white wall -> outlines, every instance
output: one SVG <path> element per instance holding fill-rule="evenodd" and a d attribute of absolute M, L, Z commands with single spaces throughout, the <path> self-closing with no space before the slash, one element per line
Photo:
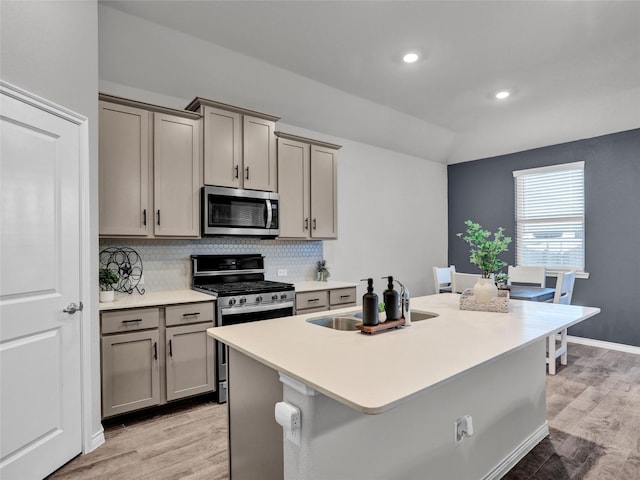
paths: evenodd
<path fill-rule="evenodd" d="M 308 129 L 321 131 L 444 163 L 451 150 L 454 134 L 449 130 L 319 82 L 247 56 L 105 6 L 99 7 L 100 37 L 100 79 L 133 86 L 137 86 L 179 98 L 197 95 L 287 118 L 289 122 Z"/>
<path fill-rule="evenodd" d="M 376 292 L 382 293 L 384 283 L 379 276 L 392 274 L 407 286 L 414 296 L 433 292 L 431 266 L 447 264 L 447 178 L 445 165 L 332 135 L 336 125 L 318 125 L 311 130 L 289 124 L 286 117 L 277 124 L 279 130 L 340 144 L 338 180 L 339 240 L 324 242 L 324 255 L 329 264 L 332 280 L 357 281 L 368 276 L 376 278 Z M 100 6 L 99 10 L 100 40 L 100 91 L 176 108 L 184 108 L 196 95 L 278 115 L 292 106 L 286 91 L 298 91 L 308 85 L 303 77 L 280 69 L 275 76 L 271 67 L 263 63 L 265 75 L 256 74 L 256 60 L 235 53 L 109 8 Z M 338 104 L 327 94 L 326 100 L 335 112 L 336 124 L 340 123 L 343 116 L 349 116 L 348 107 Z M 157 77 L 160 71 L 169 76 L 181 86 L 169 89 Z M 315 112 L 307 106 L 293 105 L 312 119 Z M 185 85 L 191 89 L 187 98 L 177 97 L 175 92 L 185 92 Z M 264 109 L 275 98 L 279 99 L 273 110 Z M 312 90 L 309 95 L 322 96 L 322 90 Z M 325 98 L 315 98 L 315 103 L 321 103 Z"/>
<path fill-rule="evenodd" d="M 91 230 L 91 255 L 89 259 L 91 284 L 81 286 L 91 292 L 92 301 L 83 314 L 83 327 L 90 327 L 91 349 L 90 362 L 83 366 L 83 378 L 91 380 L 90 396 L 84 404 L 85 434 L 84 448 L 90 447 L 92 440 L 100 436 L 102 431 L 100 420 L 100 377 L 97 255 L 98 243 L 98 197 L 97 182 L 98 141 L 97 108 L 98 74 L 97 2 L 93 0 L 77 1 L 0 1 L 1 62 L 0 74 L 3 80 L 87 117 L 89 126 L 90 188 L 91 224 L 85 227 Z"/>

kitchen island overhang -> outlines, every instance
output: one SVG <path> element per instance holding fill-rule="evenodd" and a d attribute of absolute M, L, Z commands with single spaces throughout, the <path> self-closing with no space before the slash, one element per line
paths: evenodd
<path fill-rule="evenodd" d="M 210 334 L 229 346 L 231 350 L 307 386 L 307 395 L 285 383 L 282 398 L 299 408 L 302 414 L 299 446 L 284 438 L 284 478 L 416 478 L 417 472 L 428 473 L 436 478 L 499 478 L 548 433 L 545 414 L 545 338 L 550 334 L 597 314 L 597 308 L 512 301 L 510 313 L 471 312 L 458 310 L 458 295 L 441 294 L 413 299 L 413 309 L 437 313 L 438 317 L 415 323 L 410 327 L 370 337 L 354 332 L 336 331 L 308 323 L 308 319 L 319 313 L 210 330 Z M 476 433 L 458 444 L 454 440 L 454 422 L 463 415 L 472 415 Z M 352 309 L 330 311 L 338 314 Z"/>

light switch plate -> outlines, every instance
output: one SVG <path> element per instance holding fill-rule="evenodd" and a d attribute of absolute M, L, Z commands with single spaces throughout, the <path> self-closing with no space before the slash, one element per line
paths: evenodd
<path fill-rule="evenodd" d="M 277 275 L 280 276 L 287 276 L 287 269 L 278 269 Z"/>

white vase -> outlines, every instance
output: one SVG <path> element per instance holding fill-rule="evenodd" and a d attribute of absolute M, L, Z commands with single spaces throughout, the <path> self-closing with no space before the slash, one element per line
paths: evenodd
<path fill-rule="evenodd" d="M 475 297 L 476 302 L 482 304 L 489 303 L 492 297 L 497 297 L 498 290 L 493 280 L 489 278 L 480 278 L 473 288 L 473 293 Z"/>
<path fill-rule="evenodd" d="M 100 291 L 99 294 L 99 301 L 103 303 L 112 302 L 115 300 L 115 293 L 114 289 L 109 291 Z"/>

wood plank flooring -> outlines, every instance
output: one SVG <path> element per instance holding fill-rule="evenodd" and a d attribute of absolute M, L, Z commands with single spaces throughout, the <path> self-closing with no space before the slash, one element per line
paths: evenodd
<path fill-rule="evenodd" d="M 569 344 L 569 366 L 559 366 L 557 376 L 547 376 L 547 413 L 551 434 L 537 446 L 505 476 L 504 480 L 640 480 L 640 355 L 631 354 L 574 344 Z M 170 410 L 154 415 L 125 420 L 105 427 L 106 443 L 89 454 L 77 457 L 48 478 L 55 480 L 114 480 L 151 479 L 155 480 L 196 479 L 220 480 L 228 478 L 226 424 L 226 406 L 207 401 Z"/>

